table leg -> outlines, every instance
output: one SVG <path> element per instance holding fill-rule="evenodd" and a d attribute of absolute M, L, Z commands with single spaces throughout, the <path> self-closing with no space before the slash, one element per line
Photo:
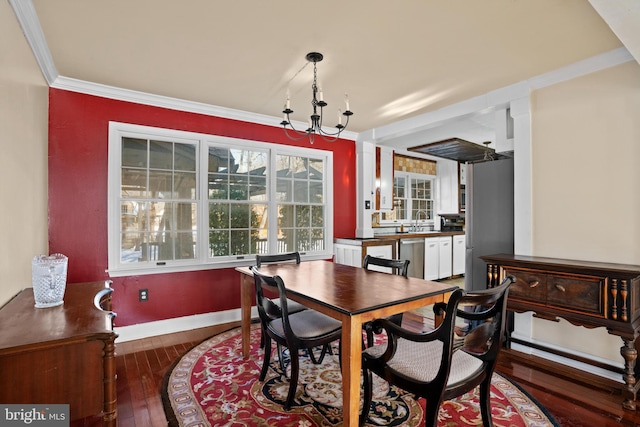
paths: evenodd
<path fill-rule="evenodd" d="M 242 273 L 240 278 L 241 292 L 241 321 L 242 343 L 242 355 L 245 357 L 249 356 L 250 350 L 250 338 L 251 318 L 252 296 L 253 278 Z"/>
<path fill-rule="evenodd" d="M 624 400 L 622 406 L 626 409 L 634 411 L 636 410 L 636 399 L 639 385 L 636 380 L 635 373 L 635 368 L 637 356 L 637 352 L 635 348 L 635 340 L 632 340 L 623 338 L 624 345 L 621 348 L 621 354 L 625 361 L 625 365 L 623 377 L 625 384 L 623 391 Z"/>
<path fill-rule="evenodd" d="M 360 385 L 361 368 L 362 346 L 362 323 L 357 316 L 348 316 L 342 323 L 342 365 L 343 399 L 343 427 L 350 427 L 357 426 L 359 421 Z"/>

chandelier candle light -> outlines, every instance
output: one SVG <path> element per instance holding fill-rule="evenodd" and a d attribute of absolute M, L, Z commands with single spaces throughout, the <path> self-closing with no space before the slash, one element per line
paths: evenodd
<path fill-rule="evenodd" d="M 345 111 L 338 109 L 338 123 L 335 127 L 337 130 L 333 132 L 329 131 L 325 131 L 322 127 L 323 119 L 323 108 L 328 105 L 324 100 L 322 90 L 318 88 L 317 81 L 317 62 L 323 61 L 323 54 L 316 52 L 311 52 L 306 55 L 307 61 L 312 62 L 313 66 L 312 102 L 313 112 L 310 117 L 308 128 L 304 131 L 295 129 L 290 120 L 289 115 L 294 112 L 290 107 L 290 99 L 288 95 L 283 112 L 283 121 L 280 123 L 283 127 L 286 135 L 291 139 L 298 140 L 308 137 L 312 145 L 317 134 L 326 141 L 331 142 L 335 141 L 339 138 L 342 131 L 346 129 L 349 121 L 349 117 L 354 114 L 349 108 L 349 99 L 345 93 Z M 342 116 L 346 116 L 346 121 L 344 125 L 342 123 Z M 287 126 L 292 129 L 288 130 Z"/>

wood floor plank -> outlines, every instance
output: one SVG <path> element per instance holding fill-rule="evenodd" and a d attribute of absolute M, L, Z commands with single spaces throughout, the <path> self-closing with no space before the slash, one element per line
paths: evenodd
<path fill-rule="evenodd" d="M 518 359 L 517 355 L 508 357 L 506 354 L 500 358 L 497 370 L 518 384 L 543 406 L 559 421 L 562 427 L 612 427 L 617 426 L 640 427 L 640 417 L 636 412 L 626 411 L 621 408 L 621 396 L 604 387 L 594 387 L 583 383 L 583 373 L 578 381 L 572 371 L 558 364 L 551 371 L 546 363 L 537 363 L 526 358 Z M 156 337 L 129 343 L 117 348 L 116 362 L 118 377 L 118 415 L 120 427 L 145 427 L 166 426 L 166 420 L 161 400 L 161 389 L 164 376 L 170 366 L 194 346 L 211 336 L 229 329 L 233 324 Z M 411 322 L 417 329 L 421 323 L 418 318 L 411 317 Z M 598 383 L 597 377 L 592 383 Z"/>

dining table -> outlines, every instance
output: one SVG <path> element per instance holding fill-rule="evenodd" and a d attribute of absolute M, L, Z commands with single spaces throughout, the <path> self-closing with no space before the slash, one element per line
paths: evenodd
<path fill-rule="evenodd" d="M 341 321 L 342 325 L 341 343 L 342 349 L 343 427 L 358 426 L 361 381 L 361 362 L 363 342 L 362 326 L 365 322 L 416 309 L 439 302 L 446 302 L 450 293 L 458 288 L 454 285 L 373 271 L 362 268 L 335 263 L 329 260 L 316 260 L 297 263 L 284 263 L 263 265 L 259 268 L 259 272 L 272 276 L 280 276 L 285 284 L 288 298 Z M 242 355 L 248 357 L 250 349 L 250 335 L 252 308 L 255 304 L 255 287 L 251 267 L 237 267 L 236 271 L 240 272 L 241 301 Z"/>

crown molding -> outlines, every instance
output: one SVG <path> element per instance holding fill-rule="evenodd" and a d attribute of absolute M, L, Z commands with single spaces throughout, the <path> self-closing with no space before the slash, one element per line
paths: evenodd
<path fill-rule="evenodd" d="M 54 82 L 59 75 L 50 52 L 35 9 L 31 0 L 8 0 L 13 9 L 27 41 L 32 49 L 36 60 L 49 86 Z"/>
<path fill-rule="evenodd" d="M 186 112 L 189 112 L 270 126 L 280 127 L 281 117 L 271 116 L 191 101 L 121 88 L 60 76 L 51 84 L 52 88 L 60 89 L 112 99 Z M 357 133 L 346 131 L 341 134 L 341 139 L 356 139 Z M 301 122 L 301 126 L 307 126 Z"/>

